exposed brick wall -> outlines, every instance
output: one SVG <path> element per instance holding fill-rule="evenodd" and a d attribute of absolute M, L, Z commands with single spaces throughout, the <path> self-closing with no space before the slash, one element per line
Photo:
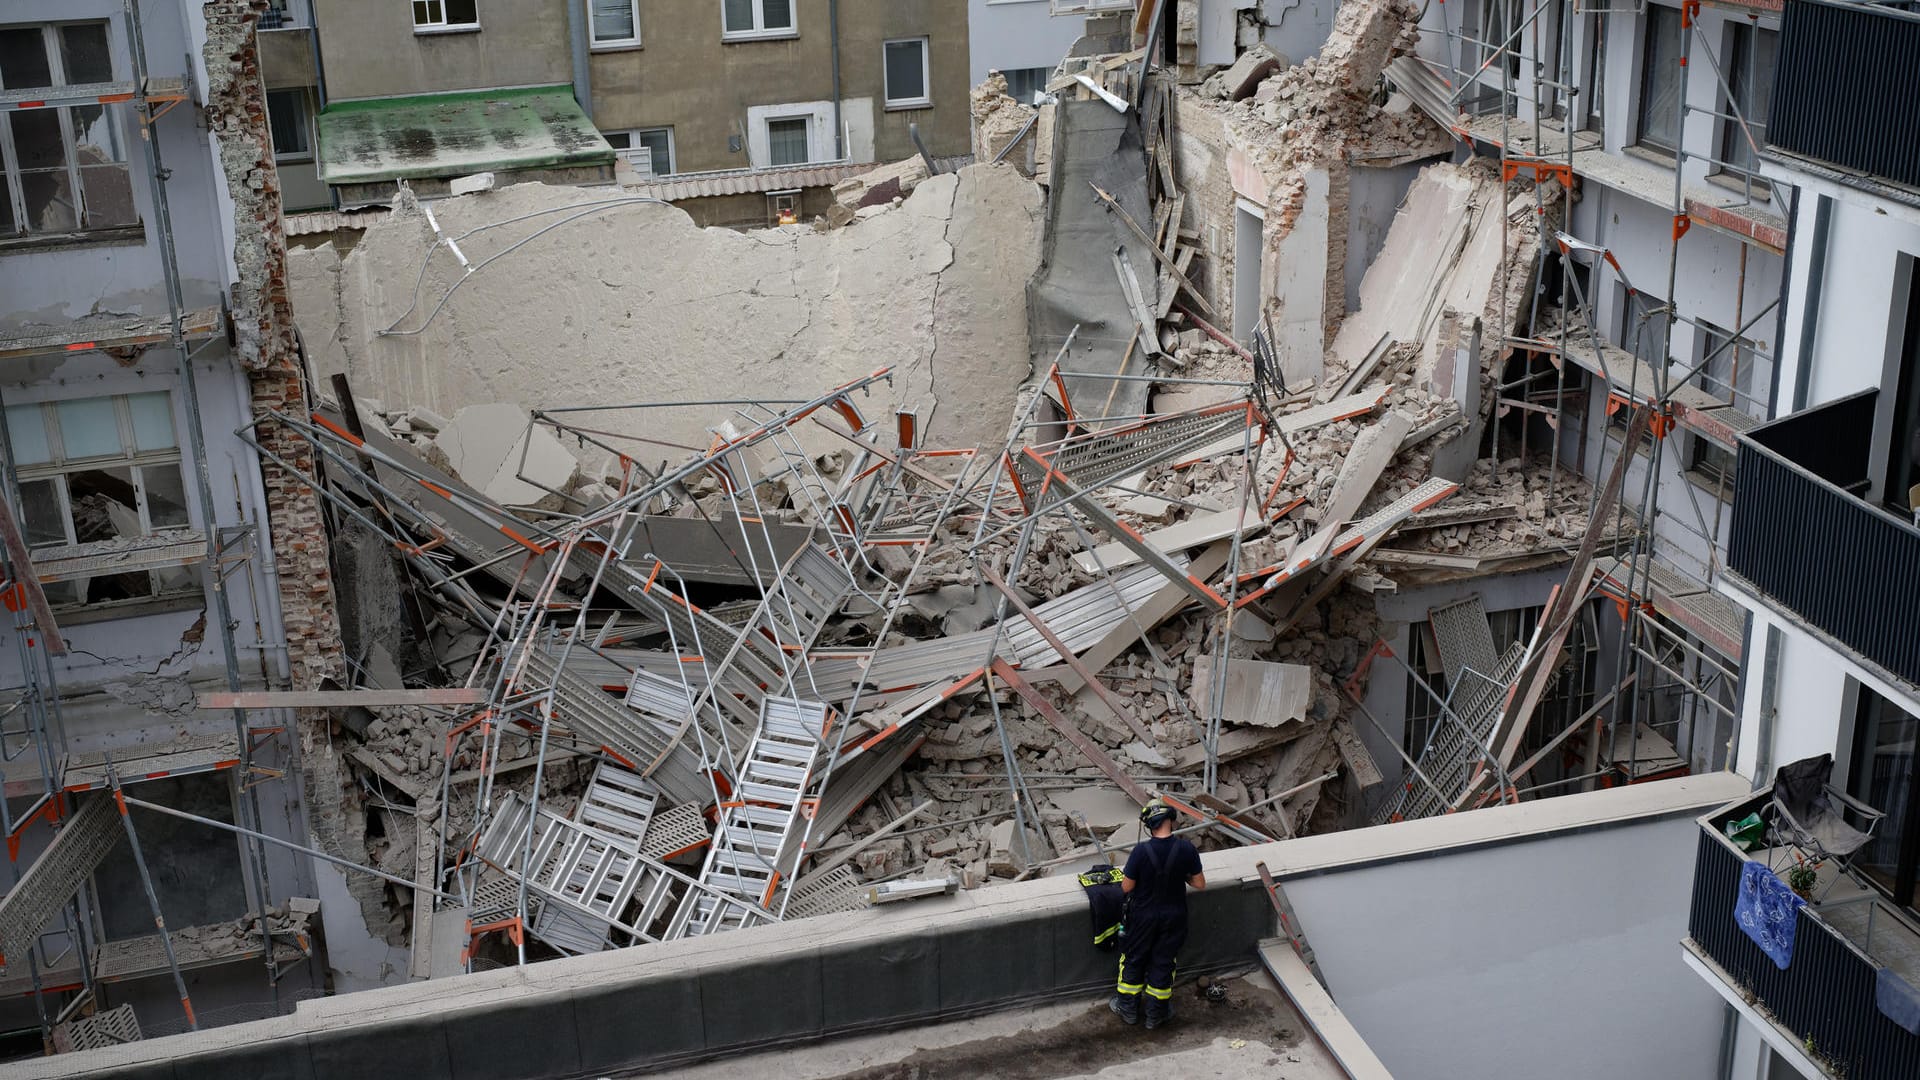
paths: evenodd
<path fill-rule="evenodd" d="M 207 117 L 234 205 L 236 282 L 230 298 L 239 356 L 248 373 L 254 415 L 272 411 L 301 416 L 308 410 L 287 282 L 286 247 L 255 30 L 267 0 L 209 0 L 203 5 L 206 21 Z M 341 668 L 342 647 L 328 555 L 328 539 L 317 495 L 288 470 L 263 462 L 264 487 L 293 687 L 306 689 Z M 261 444 L 304 474 L 313 474 L 312 453 L 306 442 L 278 425 L 266 424 L 257 429 Z"/>

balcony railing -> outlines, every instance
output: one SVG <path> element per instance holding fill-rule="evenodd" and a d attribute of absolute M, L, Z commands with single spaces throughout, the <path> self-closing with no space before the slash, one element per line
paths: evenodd
<path fill-rule="evenodd" d="M 1920 55 L 1920 14 L 1904 9 L 1912 5 L 1788 0 L 1784 10 L 1766 138 L 1771 147 L 1832 166 L 1842 174 L 1862 174 L 1920 190 L 1920 141 L 1913 134 L 1920 126 L 1920 101 L 1912 92 L 1913 58 Z"/>
<path fill-rule="evenodd" d="M 1825 1061 L 1833 1074 L 1851 1080 L 1907 1080 L 1920 1075 L 1920 1038 L 1895 1024 L 1875 1007 L 1878 964 L 1825 919 L 1813 904 L 1800 908 L 1789 966 L 1783 971 L 1740 929 L 1734 915 L 1742 869 L 1749 857 L 1725 838 L 1722 826 L 1766 805 L 1770 789 L 1745 802 L 1725 807 L 1702 821 L 1688 924 L 1690 944 L 1715 963 L 1754 1006 L 1769 1015 L 1814 1057 Z"/>
<path fill-rule="evenodd" d="M 1914 612 L 1920 611 L 1920 529 L 1861 498 L 1868 484 L 1877 391 L 1867 391 L 1757 427 L 1740 440 L 1727 566 L 1756 589 L 1872 664 L 1903 680 L 1920 684 L 1920 634 L 1914 631 Z"/>

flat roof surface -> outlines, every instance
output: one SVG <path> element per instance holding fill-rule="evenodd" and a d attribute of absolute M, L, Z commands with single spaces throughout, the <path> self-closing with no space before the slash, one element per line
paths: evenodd
<path fill-rule="evenodd" d="M 1177 1077 L 1272 1077 L 1287 1080 L 1348 1080 L 1346 1075 L 1264 970 L 1238 977 L 1217 977 L 1229 990 L 1226 1001 L 1211 1004 L 1198 997 L 1191 981 L 1176 984 L 1173 1022 L 1153 1031 L 1125 1025 L 1107 1009 L 1106 994 L 959 1020 L 720 1059 L 663 1073 L 612 1073 L 614 1077 L 664 1075 L 679 1080 L 728 1080 L 733 1077 L 778 1075 L 787 1080 L 972 1080 L 979 1077 L 1017 1077 L 1023 1080 L 1161 1080 Z"/>
<path fill-rule="evenodd" d="M 612 165 L 615 152 L 574 100 L 570 86 L 554 86 L 359 100 L 332 103 L 318 116 L 319 176 L 329 184 L 369 183 L 392 179 L 460 176 L 489 171 L 561 166 Z"/>

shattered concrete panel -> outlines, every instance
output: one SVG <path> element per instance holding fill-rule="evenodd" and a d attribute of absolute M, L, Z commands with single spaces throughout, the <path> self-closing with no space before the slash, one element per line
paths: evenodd
<path fill-rule="evenodd" d="M 731 397 L 805 399 L 834 384 L 892 366 L 895 382 L 862 406 L 875 418 L 885 406 L 917 406 L 928 438 L 954 446 L 1000 441 L 1015 388 L 1029 373 L 1024 287 L 1039 259 L 1041 191 L 1011 167 L 976 166 L 923 181 L 899 207 L 866 207 L 854 225 L 821 233 L 803 225 L 745 233 L 698 228 L 677 208 L 589 190 L 526 185 L 434 203 L 436 220 L 475 269 L 467 273 L 419 211 L 400 210 L 373 227 L 333 273 L 326 253 L 297 252 L 292 288 L 303 334 L 328 343 L 314 349 L 317 378 L 345 369 L 358 393 L 393 407 L 424 406 L 445 417 L 465 406 L 505 401 L 531 408 Z M 719 409 L 602 413 L 597 427 L 687 447 L 706 445 L 707 427 L 728 417 Z M 645 456 L 679 457 L 681 450 L 651 446 Z M 823 449 L 839 445 L 816 431 L 808 436 Z"/>
<path fill-rule="evenodd" d="M 1467 321 L 1478 315 L 1492 340 L 1513 331 L 1525 313 L 1526 292 L 1541 240 L 1534 193 L 1525 182 L 1504 186 L 1490 167 L 1442 164 L 1424 168 L 1411 186 L 1378 256 L 1360 286 L 1360 309 L 1343 323 L 1328 354 L 1328 364 L 1346 371 L 1363 360 L 1383 334 L 1398 342 L 1417 342 L 1422 349 L 1415 371 L 1416 384 L 1466 404 L 1468 389 L 1452 376 L 1451 351 L 1442 347 L 1440 328 L 1449 312 Z M 1558 186 L 1550 184 L 1540 192 L 1551 222 L 1560 202 Z M 1500 214 L 1508 215 L 1504 233 Z"/>
<path fill-rule="evenodd" d="M 1327 253 L 1329 240 L 1329 171 L 1310 168 L 1289 191 L 1283 214 L 1292 220 L 1292 227 L 1279 236 L 1266 263 L 1274 268 L 1274 280 L 1261 290 L 1272 297 L 1271 308 L 1275 339 L 1285 377 L 1290 385 L 1319 379 L 1323 365 L 1323 349 L 1326 320 L 1325 303 L 1329 290 Z"/>

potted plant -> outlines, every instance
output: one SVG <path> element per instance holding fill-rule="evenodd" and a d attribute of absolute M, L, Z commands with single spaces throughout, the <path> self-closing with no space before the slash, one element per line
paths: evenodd
<path fill-rule="evenodd" d="M 1794 865 L 1786 869 L 1784 877 L 1790 889 L 1804 900 L 1812 902 L 1814 889 L 1817 882 L 1817 874 L 1819 863 L 1809 863 L 1796 853 Z"/>

